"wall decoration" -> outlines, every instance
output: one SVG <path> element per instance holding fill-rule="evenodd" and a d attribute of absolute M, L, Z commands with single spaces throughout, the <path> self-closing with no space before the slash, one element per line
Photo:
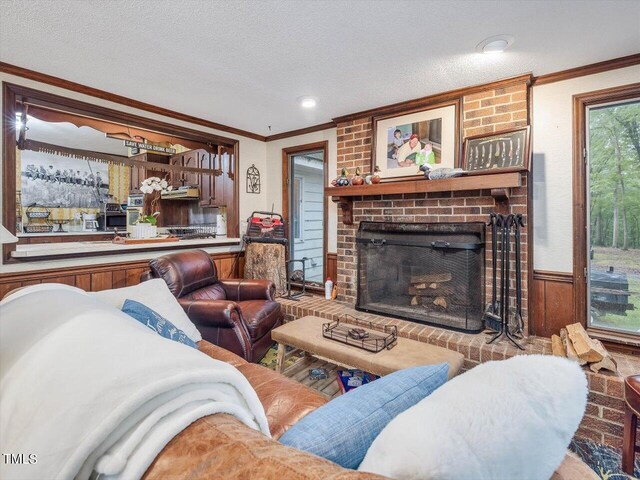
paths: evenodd
<path fill-rule="evenodd" d="M 400 115 L 373 117 L 374 145 L 372 159 L 372 172 L 377 166 L 384 181 L 422 177 L 419 166 L 427 164 L 434 168 L 455 168 L 458 155 L 459 121 L 459 102 L 455 101 Z"/>
<path fill-rule="evenodd" d="M 109 190 L 109 179 L 108 164 L 79 159 L 48 153 L 24 150 L 21 153 L 21 197 L 22 205 L 26 207 L 33 204 L 53 208 L 100 208 L 102 202 L 108 198 Z"/>
<path fill-rule="evenodd" d="M 261 187 L 260 178 L 260 173 L 253 163 L 247 170 L 246 187 L 246 192 L 254 194 L 260 194 Z"/>
<path fill-rule="evenodd" d="M 520 171 L 529 169 L 529 126 L 521 128 L 513 129 L 488 135 L 481 135 L 466 138 L 464 144 L 463 167 L 466 171 L 478 174 L 483 173 L 492 173 L 498 170 L 502 172 L 507 171 Z"/>
<path fill-rule="evenodd" d="M 141 149 L 147 150 L 153 152 L 157 152 L 167 154 L 174 154 L 178 151 L 174 148 L 166 147 L 144 142 L 141 142 L 129 140 L 124 140 L 124 146 L 134 149 L 138 151 Z"/>

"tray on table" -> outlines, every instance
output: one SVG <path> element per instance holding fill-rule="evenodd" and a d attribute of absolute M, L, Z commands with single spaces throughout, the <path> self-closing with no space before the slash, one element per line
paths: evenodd
<path fill-rule="evenodd" d="M 323 324 L 322 329 L 323 337 L 372 352 L 376 353 L 386 349 L 390 349 L 397 344 L 397 326 L 379 326 L 369 322 L 360 321 L 356 318 L 350 315 L 345 315 L 340 317 L 335 321 Z M 349 332 L 355 329 L 359 329 L 364 330 L 368 335 L 364 338 L 353 338 Z M 351 322 L 347 324 L 347 319 Z"/>

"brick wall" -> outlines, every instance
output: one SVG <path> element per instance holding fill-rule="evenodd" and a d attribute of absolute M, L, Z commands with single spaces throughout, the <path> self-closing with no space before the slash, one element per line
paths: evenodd
<path fill-rule="evenodd" d="M 464 137 L 497 132 L 528 125 L 528 97 L 526 83 L 512 86 L 490 90 L 463 97 L 463 127 Z"/>
<path fill-rule="evenodd" d="M 487 221 L 489 213 L 496 210 L 495 202 L 489 191 L 446 192 L 359 197 L 354 198 L 354 224 L 349 226 L 338 220 L 337 239 L 337 278 L 339 299 L 355 305 L 357 274 L 355 237 L 360 221 L 431 222 L 456 222 Z M 527 84 L 521 84 L 489 90 L 466 96 L 462 100 L 463 137 L 500 131 L 527 125 L 528 111 Z M 362 172 L 370 172 L 373 138 L 372 119 L 368 117 L 337 124 L 337 159 L 338 175 L 344 166 L 353 173 L 358 166 Z M 528 229 L 527 208 L 527 175 L 523 173 L 523 186 L 511 190 L 509 213 L 522 213 L 525 217 L 525 228 L 522 233 L 522 256 L 523 316 L 527 325 L 527 275 L 529 264 L 527 256 Z M 487 268 L 487 299 L 491 294 L 491 233 L 488 229 L 486 250 Z M 511 276 L 513 298 L 515 298 L 515 271 Z"/>

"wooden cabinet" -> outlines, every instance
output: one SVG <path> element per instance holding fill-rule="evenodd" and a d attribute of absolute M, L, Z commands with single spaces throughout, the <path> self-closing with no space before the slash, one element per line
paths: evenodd
<path fill-rule="evenodd" d="M 200 168 L 207 169 L 212 173 L 202 173 L 200 177 L 200 183 L 201 197 L 200 206 L 205 207 L 215 207 L 226 206 L 227 202 L 224 191 L 229 189 L 225 186 L 224 161 L 220 154 L 210 154 L 206 156 L 201 156 L 200 163 Z"/>
<path fill-rule="evenodd" d="M 209 155 L 206 151 L 202 149 L 193 150 L 172 156 L 170 159 L 169 164 L 175 166 L 191 168 L 200 168 L 200 156 Z M 197 172 L 183 171 L 175 171 L 170 173 L 170 179 L 169 183 L 176 188 L 183 186 L 199 186 L 200 176 Z"/>
<path fill-rule="evenodd" d="M 200 190 L 200 200 L 199 205 L 203 207 L 208 207 L 215 206 L 215 196 L 216 198 L 215 183 L 214 164 L 216 156 L 212 154 L 207 154 L 205 155 L 200 155 L 200 168 L 213 171 L 211 173 L 201 173 L 199 182 Z"/>
<path fill-rule="evenodd" d="M 153 166 L 151 163 L 149 167 L 139 166 L 136 165 L 131 167 L 130 180 L 130 191 L 133 193 L 141 193 L 140 189 L 140 185 L 148 176 L 152 176 L 153 174 L 162 175 L 162 172 L 153 171 Z M 167 157 L 163 155 L 148 153 L 143 153 L 130 157 L 130 159 L 142 162 L 153 162 L 163 164 L 167 164 Z"/>
<path fill-rule="evenodd" d="M 146 178 L 145 175 L 145 171 L 144 167 L 138 166 L 132 166 L 130 176 L 130 192 L 135 193 L 141 193 L 140 189 L 140 185 L 142 181 Z"/>

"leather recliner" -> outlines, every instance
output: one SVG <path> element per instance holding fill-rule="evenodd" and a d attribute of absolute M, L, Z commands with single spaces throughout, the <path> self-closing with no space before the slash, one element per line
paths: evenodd
<path fill-rule="evenodd" d="M 217 270 L 214 262 L 208 254 L 202 250 L 191 250 L 162 256 L 150 261 L 150 278 L 162 278 L 206 341 L 229 350 L 250 362 L 258 362 L 272 345 L 271 330 L 281 324 L 283 317 L 280 305 L 274 300 L 275 288 L 273 282 L 266 280 L 244 279 L 218 279 Z"/>

